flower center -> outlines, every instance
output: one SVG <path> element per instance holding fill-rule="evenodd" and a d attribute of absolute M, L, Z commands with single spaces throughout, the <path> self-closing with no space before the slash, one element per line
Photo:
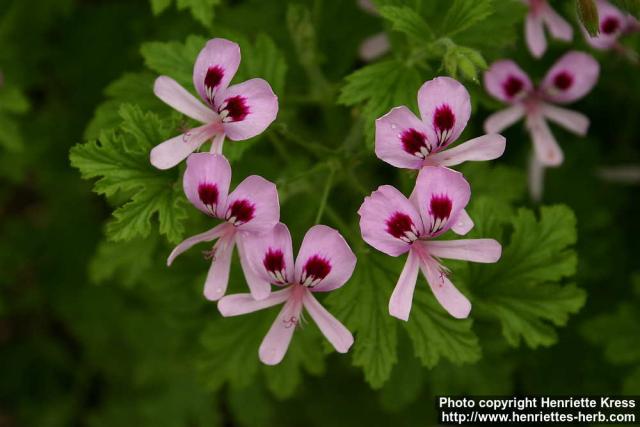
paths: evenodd
<path fill-rule="evenodd" d="M 450 216 L 452 208 L 452 201 L 447 195 L 435 195 L 431 198 L 429 210 L 432 218 L 432 222 L 430 228 L 431 233 L 435 233 L 443 229 Z"/>
<path fill-rule="evenodd" d="M 319 255 L 314 255 L 308 259 L 303 268 L 300 283 L 301 284 L 307 287 L 314 287 L 331 272 L 331 265 L 328 259 Z"/>
<path fill-rule="evenodd" d="M 438 147 L 446 143 L 450 137 L 455 123 L 455 116 L 448 104 L 444 104 L 436 108 L 433 119 L 433 125 L 436 131 L 438 138 Z"/>
<path fill-rule="evenodd" d="M 200 199 L 207 209 L 209 211 L 210 215 L 215 216 L 216 209 L 218 201 L 219 193 L 216 184 L 204 182 L 199 184 L 198 189 L 198 195 Z"/>
<path fill-rule="evenodd" d="M 508 98 L 513 98 L 519 93 L 520 93 L 524 86 L 524 84 L 522 80 L 514 76 L 509 76 L 503 84 L 503 89 Z"/>
<path fill-rule="evenodd" d="M 554 78 L 554 86 L 559 89 L 564 91 L 568 89 L 572 86 L 573 82 L 573 76 L 565 71 L 558 73 Z"/>
<path fill-rule="evenodd" d="M 401 212 L 396 212 L 386 220 L 386 231 L 394 237 L 399 239 L 407 243 L 411 243 L 418 239 L 420 234 L 413 222 L 410 216 Z"/>
<path fill-rule="evenodd" d="M 238 226 L 247 222 L 254 218 L 255 211 L 255 207 L 250 201 L 245 199 L 235 200 L 227 210 L 225 218 L 226 220 L 236 226 Z"/>
<path fill-rule="evenodd" d="M 223 103 L 218 110 L 218 112 L 223 122 L 235 122 L 244 120 L 246 118 L 250 111 L 246 98 L 238 95 L 226 99 Z"/>
<path fill-rule="evenodd" d="M 426 137 L 423 133 L 412 128 L 404 131 L 400 136 L 401 142 L 404 150 L 408 153 L 418 157 L 424 159 L 429 155 L 431 148 L 426 139 Z"/>
<path fill-rule="evenodd" d="M 213 104 L 214 97 L 216 92 L 216 88 L 219 86 L 222 79 L 224 75 L 224 71 L 221 67 L 216 65 L 208 68 L 204 83 L 205 88 L 205 92 L 209 103 Z"/>
<path fill-rule="evenodd" d="M 603 20 L 601 24 L 601 29 L 602 33 L 609 35 L 617 31 L 620 27 L 620 23 L 618 19 L 610 16 Z"/>
<path fill-rule="evenodd" d="M 267 271 L 269 275 L 274 281 L 274 283 L 284 284 L 287 283 L 285 271 L 285 266 L 284 255 L 281 249 L 277 249 L 269 248 L 263 260 L 263 264 Z"/>

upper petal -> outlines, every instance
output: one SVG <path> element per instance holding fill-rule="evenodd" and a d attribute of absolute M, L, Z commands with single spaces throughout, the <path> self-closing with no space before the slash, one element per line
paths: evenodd
<path fill-rule="evenodd" d="M 217 117 L 211 109 L 204 105 L 195 97 L 172 78 L 165 76 L 160 76 L 155 80 L 154 87 L 154 94 L 164 102 L 176 110 L 190 117 L 203 123 L 210 123 Z"/>
<path fill-rule="evenodd" d="M 215 95 L 222 90 L 226 89 L 236 72 L 241 60 L 240 48 L 238 44 L 225 39 L 217 38 L 208 41 L 204 48 L 201 50 L 194 65 L 193 76 L 193 82 L 196 89 L 200 95 L 209 105 L 213 105 Z"/>
<path fill-rule="evenodd" d="M 325 225 L 315 225 L 306 233 L 297 256 L 295 264 L 295 276 L 296 282 L 307 286 L 314 291 L 329 291 L 341 287 L 351 276 L 354 270 L 356 262 L 356 257 L 346 241 L 338 231 Z"/>
<path fill-rule="evenodd" d="M 252 233 L 243 233 L 243 245 L 247 263 L 257 277 L 267 283 L 282 286 L 294 282 L 294 261 L 292 249 L 292 241 L 290 233 L 286 225 L 282 223 L 277 223 L 273 229 L 265 233 L 260 234 Z"/>
<path fill-rule="evenodd" d="M 269 84 L 263 79 L 255 78 L 230 87 L 216 95 L 215 101 L 216 109 L 222 119 L 225 133 L 228 138 L 235 141 L 249 139 L 263 132 L 277 117 L 278 109 L 278 99 Z"/>
<path fill-rule="evenodd" d="M 408 251 L 412 240 L 423 233 L 423 224 L 417 211 L 411 202 L 397 189 L 388 185 L 383 185 L 365 199 L 358 212 L 360 216 L 360 226 L 362 237 L 367 243 L 380 251 L 392 256 L 397 256 Z"/>
<path fill-rule="evenodd" d="M 567 103 L 575 101 L 581 98 L 591 91 L 598 79 L 599 73 L 599 64 L 592 56 L 582 52 L 572 51 L 561 57 L 549 71 L 543 81 L 541 87 L 546 99 L 559 103 Z"/>
<path fill-rule="evenodd" d="M 254 233 L 262 233 L 270 231 L 279 221 L 280 213 L 278 194 L 275 184 L 257 175 L 252 175 L 243 180 L 228 197 L 224 219 L 236 225 L 239 230 Z"/>
<path fill-rule="evenodd" d="M 227 159 L 223 155 L 208 153 L 193 153 L 187 160 L 187 167 L 183 179 L 183 186 L 185 194 L 192 204 L 207 215 L 222 218 L 226 204 L 228 192 L 232 174 L 230 165 Z"/>
<path fill-rule="evenodd" d="M 529 94 L 533 88 L 532 84 L 527 74 L 514 62 L 510 60 L 500 60 L 493 63 L 483 76 L 485 89 L 495 98 L 504 102 L 511 103 L 518 101 Z"/>
<path fill-rule="evenodd" d="M 448 77 L 438 77 L 423 84 L 418 93 L 418 104 L 421 116 L 428 132 L 428 137 L 432 144 L 440 148 L 445 146 L 456 140 L 465 128 L 470 116 L 471 110 L 470 96 L 465 87 L 456 80 Z"/>
<path fill-rule="evenodd" d="M 394 108 L 385 115 L 376 120 L 375 151 L 378 158 L 396 167 L 414 169 L 420 168 L 424 159 L 433 148 L 427 138 L 427 130 L 423 123 L 405 106 Z"/>
<path fill-rule="evenodd" d="M 459 214 L 466 206 L 470 198 L 470 186 L 461 173 L 442 167 L 429 167 L 422 168 L 418 176 L 415 188 L 412 194 L 412 200 L 417 206 L 424 224 L 426 234 L 432 237 L 442 234 L 457 222 Z"/>

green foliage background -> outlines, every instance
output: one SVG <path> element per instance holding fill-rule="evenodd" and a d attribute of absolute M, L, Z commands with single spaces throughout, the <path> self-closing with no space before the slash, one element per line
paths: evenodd
<path fill-rule="evenodd" d="M 524 9 L 518 0 L 377 0 L 380 17 L 364 13 L 354 1 L 176 0 L 127 1 L 7 0 L 0 3 L 0 288 L 0 426 L 133 426 L 277 426 L 434 425 L 433 396 L 443 394 L 640 394 L 640 230 L 637 221 L 639 187 L 604 181 L 597 172 L 604 166 L 640 163 L 640 76 L 637 65 L 608 52 L 592 52 L 579 34 L 574 2 L 556 2 L 556 6 L 575 25 L 574 45 L 553 43 L 541 62 L 531 59 L 522 40 Z M 336 355 L 311 322 L 297 332 L 284 362 L 275 368 L 260 365 L 256 350 L 277 309 L 226 320 L 200 295 L 207 266 L 195 249 L 166 269 L 165 258 L 175 243 L 212 225 L 183 198 L 180 179 L 184 166 L 162 173 L 148 164 L 148 150 L 189 123 L 154 97 L 151 88 L 156 75 L 168 74 L 192 91 L 191 70 L 197 51 L 212 37 L 228 37 L 241 45 L 243 60 L 235 81 L 261 76 L 271 83 L 281 102 L 277 121 L 262 135 L 248 142 L 225 144 L 236 182 L 257 172 L 278 184 L 282 216 L 298 245 L 307 228 L 319 221 L 340 229 L 359 257 L 353 280 L 322 300 L 355 334 L 356 342 L 349 355 Z M 438 305 L 420 278 L 409 323 L 389 317 L 386 303 L 403 263 L 366 247 L 359 235 L 356 212 L 364 196 L 385 182 L 409 192 L 415 175 L 383 164 L 373 153 L 373 120 L 400 103 L 414 108 L 418 86 L 437 75 L 452 75 L 463 81 L 473 96 L 473 116 L 463 138 L 481 135 L 483 118 L 501 106 L 486 95 L 478 81 L 485 66 L 497 58 L 512 57 L 537 80 L 566 49 L 589 50 L 602 64 L 601 80 L 591 95 L 574 106 L 593 120 L 588 138 L 578 138 L 554 127 L 567 159 L 561 168 L 548 171 L 544 205 L 533 205 L 526 196 L 525 167 L 531 144 L 521 125 L 508 129 L 506 156 L 490 164 L 468 164 L 461 168 L 473 187 L 470 212 L 477 224 L 471 236 L 497 238 L 504 246 L 503 260 L 493 266 L 450 263 L 455 281 L 475 305 L 469 320 L 453 320 Z M 361 41 L 382 30 L 389 34 L 393 51 L 373 63 L 365 64 L 356 56 Z M 231 292 L 245 288 L 237 260 L 233 264 Z M 628 47 L 640 51 L 638 36 L 624 40 Z"/>

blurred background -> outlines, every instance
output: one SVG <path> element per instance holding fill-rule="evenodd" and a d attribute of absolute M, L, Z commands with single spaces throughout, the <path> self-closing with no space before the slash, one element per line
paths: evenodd
<path fill-rule="evenodd" d="M 454 277 L 474 302 L 473 321 L 458 323 L 440 313 L 425 288 L 407 326 L 385 314 L 387 299 L 401 268 L 401 260 L 386 259 L 365 246 L 359 236 L 356 212 L 364 196 L 386 182 L 410 192 L 413 174 L 384 165 L 372 152 L 371 119 L 402 103 L 415 108 L 415 94 L 422 81 L 453 72 L 470 90 L 474 106 L 465 137 L 480 136 L 484 119 L 501 106 L 483 92 L 478 64 L 471 70 L 451 66 L 457 54 L 415 37 L 395 19 L 366 12 L 355 1 L 161 0 L 0 0 L 0 426 L 278 426 L 435 425 L 435 394 L 640 394 L 640 223 L 638 217 L 640 186 L 640 68 L 637 59 L 612 51 L 595 51 L 584 41 L 572 1 L 552 3 L 575 27 L 572 44 L 552 42 L 542 61 L 531 58 L 522 39 L 525 8 L 518 2 L 483 1 L 492 12 L 457 34 L 437 26 L 453 1 L 378 2 L 415 11 L 436 34 L 480 53 L 487 63 L 506 57 L 516 60 L 534 79 L 540 79 L 553 62 L 570 48 L 592 53 L 601 65 L 601 79 L 591 94 L 571 107 L 588 115 L 593 123 L 586 138 L 552 128 L 565 153 L 565 164 L 547 172 L 543 207 L 530 201 L 526 193 L 526 166 L 531 144 L 521 124 L 507 130 L 508 147 L 505 156 L 489 165 L 471 165 L 461 168 L 471 183 L 479 235 L 499 237 L 510 255 L 506 263 L 491 270 L 454 267 Z M 175 242 L 212 226 L 181 197 L 180 170 L 154 176 L 176 195 L 169 204 L 177 218 L 157 227 L 164 208 L 153 210 L 132 229 L 128 210 L 114 220 L 111 213 L 134 196 L 123 186 L 103 196 L 92 191 L 95 180 L 109 174 L 91 170 L 87 162 L 109 162 L 79 148 L 69 157 L 71 147 L 97 140 L 106 147 L 124 137 L 134 124 L 160 127 L 159 135 L 173 136 L 183 120 L 152 96 L 153 78 L 168 73 L 189 88 L 194 55 L 211 37 L 226 37 L 241 43 L 243 55 L 242 77 L 267 77 L 280 99 L 280 116 L 267 133 L 241 147 L 228 147 L 236 181 L 255 172 L 279 184 L 283 220 L 291 227 L 296 245 L 316 218 L 341 230 L 360 258 L 354 280 L 323 302 L 356 333 L 356 346 L 347 356 L 333 353 L 311 323 L 297 332 L 286 360 L 277 369 L 258 365 L 257 348 L 276 312 L 272 310 L 236 319 L 221 319 L 214 305 L 200 296 L 207 267 L 196 249 L 168 270 L 163 262 Z M 403 73 L 385 78 L 358 54 L 362 41 L 385 30 L 390 35 L 392 50 L 372 64 L 399 61 Z M 629 50 L 639 52 L 640 39 L 636 33 L 622 41 Z M 232 291 L 245 288 L 235 259 Z M 370 69 L 371 81 L 354 72 Z M 322 189 L 327 188 L 326 208 L 321 201 Z M 523 267 L 534 272 L 520 280 Z M 140 142 L 142 148 L 161 140 Z"/>

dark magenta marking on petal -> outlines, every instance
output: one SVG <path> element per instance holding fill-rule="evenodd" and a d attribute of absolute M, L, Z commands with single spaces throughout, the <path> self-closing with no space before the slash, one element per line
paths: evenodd
<path fill-rule="evenodd" d="M 303 268 L 302 278 L 304 283 L 308 285 L 320 280 L 324 279 L 330 272 L 332 268 L 329 260 L 319 255 L 312 255 L 306 262 Z"/>
<path fill-rule="evenodd" d="M 248 106 L 246 98 L 238 95 L 226 99 L 223 105 L 225 105 L 220 112 L 227 110 L 226 120 L 224 121 L 236 122 L 244 120 L 250 112 L 249 106 Z"/>
<path fill-rule="evenodd" d="M 263 264 L 267 271 L 274 274 L 278 272 L 284 271 L 285 267 L 284 255 L 281 249 L 277 249 L 269 248 L 263 260 Z"/>
<path fill-rule="evenodd" d="M 433 195 L 430 202 L 430 212 L 436 221 L 443 221 L 449 218 L 452 208 L 452 200 L 448 196 L 444 195 Z"/>
<path fill-rule="evenodd" d="M 234 225 L 240 225 L 245 223 L 249 221 L 254 218 L 255 211 L 255 207 L 250 201 L 245 199 L 235 200 L 228 209 L 226 216 L 226 220 L 233 219 Z"/>
<path fill-rule="evenodd" d="M 557 74 L 556 74 L 553 80 L 554 84 L 556 88 L 564 91 L 568 89 L 572 86 L 574 78 L 569 72 L 563 71 Z"/>
<path fill-rule="evenodd" d="M 198 185 L 198 195 L 203 204 L 211 210 L 211 213 L 215 213 L 215 208 L 218 202 L 219 192 L 216 184 L 203 182 Z"/>
<path fill-rule="evenodd" d="M 386 220 L 386 231 L 394 237 L 398 238 L 404 241 L 411 240 L 416 240 L 408 237 L 413 236 L 418 237 L 418 233 L 410 216 L 401 212 L 396 212 Z"/>
<path fill-rule="evenodd" d="M 216 65 L 208 68 L 207 73 L 205 77 L 205 83 L 204 81 L 205 86 L 211 90 L 217 87 L 220 83 L 224 75 L 224 71 L 221 67 Z"/>
<path fill-rule="evenodd" d="M 605 34 L 609 35 L 616 32 L 620 27 L 620 21 L 615 17 L 611 16 L 604 19 L 601 24 L 601 32 Z"/>
<path fill-rule="evenodd" d="M 520 79 L 514 76 L 510 75 L 507 79 L 503 84 L 503 89 L 508 98 L 512 98 L 522 91 L 524 86 L 524 82 Z"/>
<path fill-rule="evenodd" d="M 429 148 L 426 143 L 426 137 L 424 133 L 420 132 L 415 129 L 411 128 L 406 130 L 402 132 L 400 138 L 404 151 L 412 155 L 418 155 L 424 158 L 423 148 L 430 152 Z"/>
<path fill-rule="evenodd" d="M 444 104 L 436 108 L 434 115 L 433 122 L 434 127 L 440 132 L 444 132 L 449 130 L 453 128 L 455 123 L 455 116 L 448 104 Z"/>

